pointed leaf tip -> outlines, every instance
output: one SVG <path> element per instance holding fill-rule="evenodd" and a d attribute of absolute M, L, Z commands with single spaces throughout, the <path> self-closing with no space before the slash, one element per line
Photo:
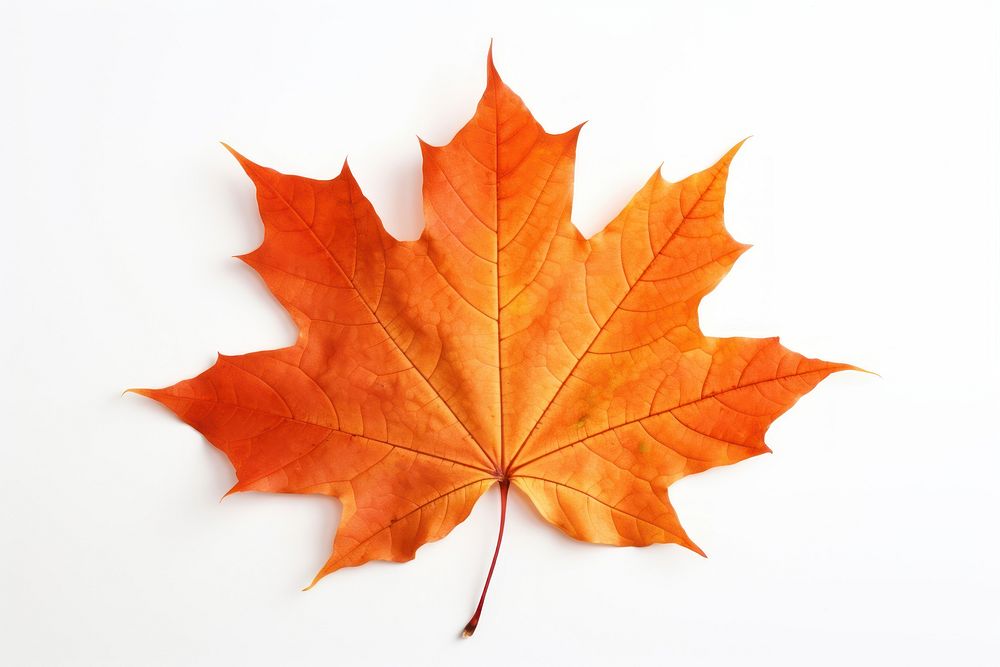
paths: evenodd
<path fill-rule="evenodd" d="M 131 393 L 155 399 L 155 390 L 144 388 L 126 388 L 122 393 L 122 397 L 126 394 Z"/>
<path fill-rule="evenodd" d="M 258 165 L 244 156 L 228 144 L 224 142 L 220 142 L 238 162 L 247 174 L 253 179 L 253 175 L 251 169 L 258 166 Z"/>
<path fill-rule="evenodd" d="M 732 161 L 732 160 L 739 151 L 750 137 L 746 137 L 738 142 L 729 149 L 724 156 L 723 159 L 727 163 Z"/>
<path fill-rule="evenodd" d="M 220 141 L 220 144 L 231 154 L 239 160 L 243 160 L 243 156 L 239 153 L 230 145 L 224 141 Z"/>
<path fill-rule="evenodd" d="M 493 82 L 502 83 L 502 80 L 496 67 L 493 52 L 493 42 L 491 38 L 490 46 L 488 50 L 487 59 L 487 86 L 489 87 Z"/>

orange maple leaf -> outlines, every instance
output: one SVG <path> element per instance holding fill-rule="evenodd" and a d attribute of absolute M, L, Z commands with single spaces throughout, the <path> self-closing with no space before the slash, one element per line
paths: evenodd
<path fill-rule="evenodd" d="M 852 366 L 805 358 L 768 339 L 707 337 L 699 329 L 697 307 L 748 246 L 735 242 L 723 226 L 723 200 L 729 166 L 739 144 L 708 169 L 673 184 L 654 174 L 603 232 L 585 240 L 571 222 L 573 171 L 579 126 L 562 134 L 547 134 L 495 70 L 490 52 L 486 88 L 473 117 L 445 147 L 422 143 L 425 230 L 417 241 L 398 241 L 387 233 L 347 166 L 331 181 L 280 174 L 233 153 L 255 184 L 266 236 L 259 248 L 240 258 L 256 270 L 299 327 L 299 338 L 290 348 L 223 357 L 201 375 L 161 390 L 135 390 L 164 404 L 226 454 L 238 475 L 235 491 L 323 494 L 339 498 L 344 508 L 331 555 L 312 583 L 335 570 L 373 560 L 408 561 L 423 544 L 443 537 L 468 516 L 476 500 L 496 483 L 501 491 L 500 534 L 480 603 L 464 634 L 475 631 L 500 547 L 509 485 L 517 486 L 545 519 L 580 541 L 635 546 L 672 542 L 702 553 L 685 533 L 667 496 L 667 486 L 684 476 L 767 452 L 763 437 L 770 424 L 827 375 Z"/>

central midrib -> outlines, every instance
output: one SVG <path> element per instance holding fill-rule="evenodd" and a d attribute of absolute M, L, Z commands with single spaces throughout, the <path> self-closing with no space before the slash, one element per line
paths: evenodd
<path fill-rule="evenodd" d="M 507 478 L 507 468 L 505 450 L 505 439 L 503 397 L 504 392 L 503 381 L 503 369 L 501 317 L 501 286 L 500 255 L 501 251 L 500 240 L 500 199 L 499 195 L 500 173 L 500 133 L 501 121 L 498 88 L 497 74 L 491 60 L 489 69 L 490 85 L 493 90 L 494 112 L 496 121 L 494 131 L 495 142 L 494 163 L 494 183 L 496 258 L 495 266 L 497 271 L 496 286 L 497 355 L 499 415 L 499 437 L 500 459 L 497 474 L 502 480 Z"/>

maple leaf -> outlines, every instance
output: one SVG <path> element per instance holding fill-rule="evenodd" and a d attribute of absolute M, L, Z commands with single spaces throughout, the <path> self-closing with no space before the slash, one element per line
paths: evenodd
<path fill-rule="evenodd" d="M 677 543 L 702 554 L 683 529 L 667 497 L 668 486 L 680 477 L 768 452 L 763 437 L 770 423 L 829 374 L 852 366 L 805 358 L 768 339 L 707 337 L 698 327 L 698 305 L 748 247 L 735 241 L 723 226 L 723 201 L 729 167 L 739 144 L 708 169 L 673 184 L 654 174 L 603 232 L 585 240 L 571 222 L 573 173 L 579 126 L 562 134 L 548 134 L 498 75 L 490 50 L 487 84 L 474 116 L 445 147 L 422 144 L 425 230 L 417 241 L 399 241 L 388 234 L 347 166 L 331 181 L 281 174 L 233 153 L 254 183 L 265 233 L 261 246 L 240 258 L 257 271 L 299 327 L 298 341 L 288 348 L 220 358 L 207 372 L 163 390 L 135 390 L 166 405 L 228 456 L 239 479 L 231 491 L 324 494 L 338 498 L 344 508 L 331 555 L 315 578 L 375 559 L 406 562 L 422 544 L 442 538 L 468 516 L 476 500 L 496 483 L 501 489 L 500 533 L 482 597 L 464 633 L 471 636 L 478 622 L 502 540 L 509 486 L 517 486 L 545 519 L 580 541 L 617 545 Z"/>

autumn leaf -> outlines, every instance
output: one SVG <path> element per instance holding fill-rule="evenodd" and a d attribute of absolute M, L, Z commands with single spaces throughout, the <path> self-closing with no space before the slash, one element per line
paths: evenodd
<path fill-rule="evenodd" d="M 232 151 L 255 185 L 265 233 L 261 247 L 240 258 L 256 270 L 296 323 L 300 336 L 290 348 L 223 357 L 201 375 L 165 389 L 137 391 L 167 406 L 226 454 L 237 472 L 236 491 L 323 494 L 338 498 L 344 508 L 331 555 L 315 578 L 372 560 L 408 561 L 424 543 L 442 538 L 467 517 L 476 501 L 495 483 L 501 488 L 501 524 L 490 576 L 500 550 L 509 486 L 516 486 L 546 520 L 577 540 L 614 545 L 676 543 L 702 554 L 684 531 L 668 498 L 668 486 L 687 475 L 768 452 L 763 437 L 770 424 L 827 375 L 851 366 L 805 358 L 768 339 L 708 337 L 698 327 L 698 305 L 748 247 L 735 241 L 723 226 L 723 200 L 729 168 L 739 144 L 709 168 L 673 184 L 655 172 L 605 230 L 586 240 L 570 222 L 577 127 L 561 134 L 547 134 L 498 74 L 489 55 L 486 89 L 472 118 L 445 147 L 422 144 L 425 230 L 417 241 L 399 241 L 388 234 L 347 166 L 333 180 L 313 180 L 265 168 Z M 490 577 L 465 635 L 476 630 Z"/>

